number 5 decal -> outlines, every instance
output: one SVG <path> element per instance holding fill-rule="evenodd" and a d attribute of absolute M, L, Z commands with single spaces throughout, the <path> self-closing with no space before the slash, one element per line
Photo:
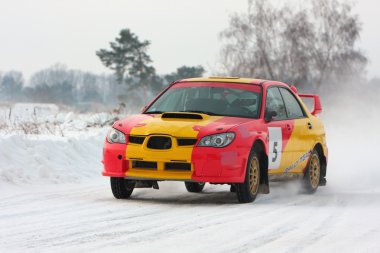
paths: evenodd
<path fill-rule="evenodd" d="M 281 127 L 268 127 L 269 137 L 269 158 L 268 156 L 269 164 L 269 169 L 277 169 L 280 167 L 282 151 L 282 131 Z"/>

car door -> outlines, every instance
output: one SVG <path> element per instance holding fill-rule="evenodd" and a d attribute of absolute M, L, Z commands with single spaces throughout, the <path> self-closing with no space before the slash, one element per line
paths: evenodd
<path fill-rule="evenodd" d="M 276 86 L 271 86 L 267 88 L 266 94 L 265 115 L 275 112 L 275 116 L 271 117 L 270 119 L 266 119 L 266 126 L 268 130 L 268 165 L 269 173 L 272 174 L 282 173 L 285 169 L 291 165 L 292 159 L 292 155 L 290 151 L 287 146 L 287 144 L 292 132 L 292 123 L 289 119 L 288 121 L 285 105 L 282 97 L 278 87 Z"/>
<path fill-rule="evenodd" d="M 291 137 L 288 142 L 287 149 L 292 155 L 290 166 L 288 166 L 285 170 L 286 173 L 301 173 L 306 165 L 307 159 L 310 154 L 311 149 L 313 144 L 313 135 L 311 134 L 311 130 L 312 126 L 308 117 L 298 100 L 290 90 L 284 87 L 279 88 L 281 94 L 284 101 L 288 119 L 292 125 L 292 132 Z"/>

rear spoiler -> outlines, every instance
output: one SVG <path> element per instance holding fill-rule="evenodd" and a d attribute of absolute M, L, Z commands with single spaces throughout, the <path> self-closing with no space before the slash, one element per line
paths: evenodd
<path fill-rule="evenodd" d="M 298 94 L 299 97 L 304 98 L 313 98 L 314 100 L 314 109 L 311 113 L 312 115 L 316 115 L 321 113 L 322 111 L 321 101 L 319 95 L 309 94 Z"/>
<path fill-rule="evenodd" d="M 322 113 L 322 108 L 321 101 L 319 95 L 311 94 L 298 94 L 297 90 L 294 86 L 290 86 L 291 90 L 296 93 L 299 97 L 304 98 L 312 98 L 314 101 L 314 108 L 312 112 L 311 113 L 312 115 L 316 115 Z"/>

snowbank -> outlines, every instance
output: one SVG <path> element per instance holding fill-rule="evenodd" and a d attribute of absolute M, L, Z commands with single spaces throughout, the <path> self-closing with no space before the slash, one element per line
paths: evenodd
<path fill-rule="evenodd" d="M 102 147 L 106 129 L 100 129 L 100 130 L 83 134 L 72 135 L 67 137 L 50 136 L 40 135 L 4 135 L 0 136 L 0 181 L 18 184 L 29 183 L 66 183 L 79 182 L 88 178 L 99 177 L 102 167 L 101 161 L 102 157 Z"/>

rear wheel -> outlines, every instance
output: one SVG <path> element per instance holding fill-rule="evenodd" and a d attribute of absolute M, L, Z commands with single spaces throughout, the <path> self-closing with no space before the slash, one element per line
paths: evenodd
<path fill-rule="evenodd" d="M 188 192 L 190 192 L 197 193 L 202 192 L 203 189 L 205 185 L 205 183 L 191 182 L 185 182 L 185 186 Z"/>
<path fill-rule="evenodd" d="M 314 193 L 317 189 L 319 184 L 321 172 L 321 168 L 319 156 L 317 151 L 315 150 L 314 150 L 310 158 L 309 163 L 304 176 L 303 179 L 303 188 L 306 193 L 310 194 Z"/>
<path fill-rule="evenodd" d="M 258 154 L 254 151 L 252 151 L 249 157 L 249 159 L 246 170 L 245 180 L 243 183 L 237 184 L 236 185 L 236 190 L 238 201 L 241 203 L 246 203 L 253 202 L 255 199 L 258 193 L 260 181 L 260 162 Z"/>
<path fill-rule="evenodd" d="M 111 176 L 110 181 L 112 192 L 113 194 L 116 199 L 126 199 L 130 197 L 134 189 L 135 185 L 135 183 L 137 182 L 118 177 L 112 177 Z"/>

